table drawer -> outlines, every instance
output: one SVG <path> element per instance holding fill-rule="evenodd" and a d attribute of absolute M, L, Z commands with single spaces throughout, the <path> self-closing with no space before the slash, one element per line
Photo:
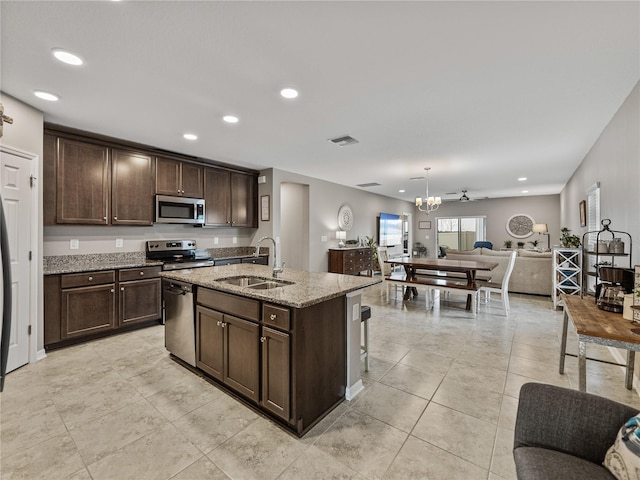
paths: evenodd
<path fill-rule="evenodd" d="M 119 281 L 130 281 L 150 278 L 154 278 L 158 277 L 161 270 L 161 266 L 154 266 L 152 267 L 144 267 L 125 269 L 119 270 Z"/>
<path fill-rule="evenodd" d="M 284 330 L 290 330 L 290 311 L 289 309 L 265 303 L 263 306 L 263 323 Z"/>
<path fill-rule="evenodd" d="M 109 271 L 88 272 L 73 274 L 65 274 L 61 276 L 61 288 L 68 288 L 114 283 L 115 281 L 115 270 L 107 270 Z"/>

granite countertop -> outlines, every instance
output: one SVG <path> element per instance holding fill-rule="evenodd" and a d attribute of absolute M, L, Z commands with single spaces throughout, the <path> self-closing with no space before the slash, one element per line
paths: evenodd
<path fill-rule="evenodd" d="M 296 308 L 304 308 L 381 282 L 381 278 L 337 274 L 320 272 L 308 272 L 286 269 L 283 273 L 279 274 L 278 279 L 293 282 L 293 284 L 267 290 L 256 290 L 245 287 L 231 285 L 220 281 L 220 279 L 237 276 L 254 276 L 272 279 L 272 268 L 268 266 L 248 264 L 236 264 L 232 265 L 181 270 L 160 273 L 162 277 L 180 281 L 225 292 Z"/>
<path fill-rule="evenodd" d="M 144 252 L 130 252 L 128 253 L 96 254 L 66 255 L 56 256 L 46 256 L 43 260 L 43 271 L 44 275 L 71 273 L 129 268 L 135 268 L 153 266 L 161 266 L 163 263 L 159 261 L 147 260 Z"/>

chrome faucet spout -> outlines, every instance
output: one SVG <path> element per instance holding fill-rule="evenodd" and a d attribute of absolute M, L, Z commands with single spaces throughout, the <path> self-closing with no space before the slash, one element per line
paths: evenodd
<path fill-rule="evenodd" d="M 259 253 L 259 247 L 261 242 L 265 240 L 270 240 L 273 244 L 273 256 L 274 260 L 273 267 L 273 278 L 277 278 L 278 273 L 284 272 L 284 262 L 281 267 L 277 261 L 277 250 L 276 241 L 271 237 L 267 236 L 263 236 L 263 237 L 259 239 L 256 246 L 256 250 L 254 254 L 257 257 Z"/>

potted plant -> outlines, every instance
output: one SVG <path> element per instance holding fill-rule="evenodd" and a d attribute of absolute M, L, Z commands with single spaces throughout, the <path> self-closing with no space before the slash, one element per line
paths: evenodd
<path fill-rule="evenodd" d="M 561 236 L 560 241 L 562 246 L 566 248 L 576 248 L 580 247 L 581 243 L 581 239 L 576 235 L 570 234 L 571 230 L 564 226 L 561 230 Z"/>
<path fill-rule="evenodd" d="M 535 239 L 537 240 L 533 240 L 529 242 L 533 247 L 534 249 L 538 247 L 537 246 L 539 242 L 539 240 Z"/>
<path fill-rule="evenodd" d="M 373 237 L 365 236 L 365 238 L 364 245 L 370 248 L 371 250 L 372 264 L 374 267 L 379 264 L 378 263 L 377 246 L 376 242 Z"/>
<path fill-rule="evenodd" d="M 504 243 L 504 248 L 511 249 L 512 247 L 512 240 L 505 240 Z"/>
<path fill-rule="evenodd" d="M 517 247 L 520 249 L 524 248 L 525 244 L 525 242 L 520 241 L 518 242 L 517 243 Z"/>

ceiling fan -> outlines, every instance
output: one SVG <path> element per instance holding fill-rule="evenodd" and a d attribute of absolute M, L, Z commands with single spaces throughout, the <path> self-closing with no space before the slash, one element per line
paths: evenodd
<path fill-rule="evenodd" d="M 458 198 L 447 198 L 442 200 L 445 202 L 458 202 L 465 203 L 467 202 L 487 199 L 490 197 L 481 197 L 473 198 L 468 196 L 467 194 L 468 190 L 467 189 L 463 189 L 462 191 L 461 189 L 462 195 Z M 457 195 L 457 192 L 449 192 L 445 195 Z"/>

